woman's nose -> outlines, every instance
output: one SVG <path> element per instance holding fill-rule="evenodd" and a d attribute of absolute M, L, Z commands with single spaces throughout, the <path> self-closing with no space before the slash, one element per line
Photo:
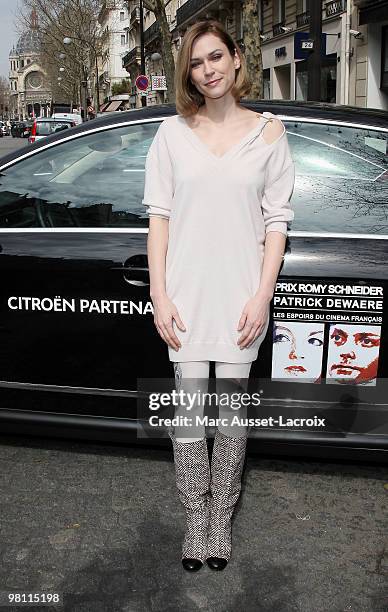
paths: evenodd
<path fill-rule="evenodd" d="M 299 359 L 304 359 L 304 357 L 303 355 L 299 355 L 296 353 L 296 349 L 291 349 L 290 353 L 289 354 L 289 359 L 291 360 L 301 358 Z"/>
<path fill-rule="evenodd" d="M 214 72 L 213 68 L 212 68 L 211 64 L 205 61 L 204 64 L 204 73 L 207 74 L 213 74 Z"/>

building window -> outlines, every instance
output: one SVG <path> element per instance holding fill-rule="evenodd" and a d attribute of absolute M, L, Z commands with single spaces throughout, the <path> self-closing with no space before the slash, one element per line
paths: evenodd
<path fill-rule="evenodd" d="M 125 46 L 126 42 L 126 37 L 125 35 L 121 35 L 121 46 Z"/>
<path fill-rule="evenodd" d="M 21 66 L 23 69 L 24 65 L 24 59 L 22 59 L 21 62 Z"/>
<path fill-rule="evenodd" d="M 123 22 L 125 18 L 125 15 L 124 11 L 120 11 L 120 22 Z"/>
<path fill-rule="evenodd" d="M 273 9 L 274 13 L 273 18 L 274 24 L 276 24 L 284 21 L 285 19 L 285 0 L 274 0 L 273 5 Z"/>
<path fill-rule="evenodd" d="M 270 91 L 270 70 L 269 68 L 263 70 L 263 99 L 269 99 L 271 98 Z"/>
<path fill-rule="evenodd" d="M 297 14 L 299 14 L 304 13 L 309 11 L 309 0 L 297 0 Z"/>

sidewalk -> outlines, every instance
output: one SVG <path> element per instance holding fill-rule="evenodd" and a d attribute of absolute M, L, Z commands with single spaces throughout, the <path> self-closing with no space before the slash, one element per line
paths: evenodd
<path fill-rule="evenodd" d="M 7 436 L 0 438 L 1 514 L 0 553 L 1 591 L 58 592 L 64 596 L 64 608 L 49 606 L 0 607 L 4 611 L 23 610 L 82 612 L 383 612 L 388 612 L 388 488 L 387 466 L 313 462 L 248 456 L 240 502 L 236 510 L 233 531 L 233 557 L 224 572 L 212 572 L 206 565 L 196 574 L 186 573 L 179 559 L 185 523 L 184 511 L 177 497 L 172 452 L 162 449 L 148 449 L 59 440 L 31 439 Z"/>

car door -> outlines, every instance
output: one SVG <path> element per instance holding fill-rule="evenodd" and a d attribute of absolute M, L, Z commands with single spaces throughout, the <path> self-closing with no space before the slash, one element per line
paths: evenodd
<path fill-rule="evenodd" d="M 153 323 L 153 310 L 150 298 L 146 246 L 148 222 L 142 203 L 145 157 L 159 123 L 149 120 L 143 123 L 131 122 L 91 129 L 87 132 L 64 137 L 58 142 L 49 142 L 31 153 L 21 153 L 20 158 L 0 168 L 0 268 L 2 280 L 0 294 L 0 351 L 1 408 L 136 418 L 137 378 L 168 375 L 170 369 L 167 348 L 160 338 Z"/>
<path fill-rule="evenodd" d="M 271 306 L 271 323 L 252 373 L 261 392 L 260 414 L 275 415 L 278 420 L 273 426 L 255 431 L 255 435 L 265 441 L 290 442 L 324 448 L 328 445 L 388 448 L 387 410 L 388 342 L 387 312 L 388 248 L 388 126 L 376 127 L 349 121 L 282 118 L 287 128 L 288 138 L 296 168 L 296 179 L 292 200 L 295 216 L 287 242 L 286 253 Z"/>

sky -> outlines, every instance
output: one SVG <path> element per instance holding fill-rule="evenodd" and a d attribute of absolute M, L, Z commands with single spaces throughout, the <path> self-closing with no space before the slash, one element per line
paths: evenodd
<path fill-rule="evenodd" d="M 14 23 L 16 19 L 17 11 L 17 2 L 14 0 L 0 0 L 0 74 L 8 79 L 9 67 L 9 62 L 8 55 L 14 43 L 16 45 L 19 35 L 15 29 Z"/>

